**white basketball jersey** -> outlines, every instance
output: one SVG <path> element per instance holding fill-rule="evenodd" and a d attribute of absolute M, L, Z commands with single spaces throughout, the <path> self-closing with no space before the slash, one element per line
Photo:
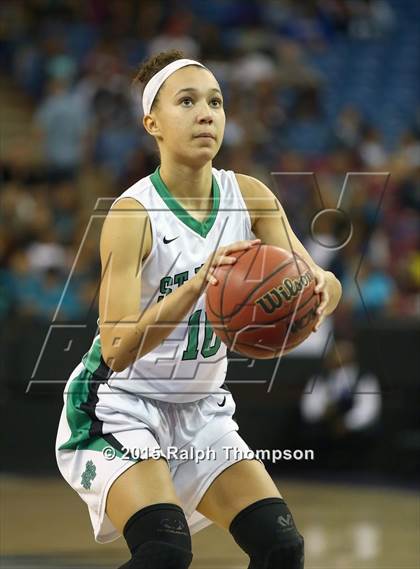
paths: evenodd
<path fill-rule="evenodd" d="M 256 238 L 251 229 L 251 220 L 234 173 L 235 172 L 213 169 L 212 197 L 213 206 L 209 216 L 202 222 L 193 218 L 172 196 L 160 177 L 159 170 L 130 187 L 114 201 L 130 197 L 141 203 L 148 213 L 152 231 L 152 249 L 142 268 L 142 284 L 138 310 L 144 310 L 154 305 L 195 275 L 208 258 L 218 247 L 230 244 L 236 241 Z M 124 371 L 110 373 L 109 382 L 111 386 L 151 398 L 171 402 L 189 402 L 198 400 L 215 391 L 223 384 L 227 369 L 226 347 L 214 333 L 206 317 L 205 308 L 205 294 L 202 294 L 187 315 L 160 345 L 136 361 Z M 100 356 L 100 340 L 98 335 L 84 359 L 85 365 L 97 367 Z"/>

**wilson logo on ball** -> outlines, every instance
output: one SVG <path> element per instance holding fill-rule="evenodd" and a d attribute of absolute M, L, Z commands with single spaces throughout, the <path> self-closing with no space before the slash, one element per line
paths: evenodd
<path fill-rule="evenodd" d="M 280 357 L 303 342 L 312 332 L 317 308 L 321 300 L 319 294 L 315 293 L 316 280 L 307 262 L 296 253 L 278 247 L 267 245 L 258 245 L 243 251 L 233 252 L 228 254 L 236 257 L 236 262 L 230 266 L 223 265 L 215 269 L 214 274 L 218 281 L 218 285 L 210 285 L 206 291 L 206 314 L 214 333 L 223 341 L 230 350 L 250 358 L 265 359 Z"/>
<path fill-rule="evenodd" d="M 282 306 L 284 302 L 290 302 L 300 294 L 302 290 L 308 287 L 314 279 L 311 272 L 309 270 L 296 279 L 285 278 L 280 286 L 273 288 L 255 301 L 267 314 L 270 314 Z"/>

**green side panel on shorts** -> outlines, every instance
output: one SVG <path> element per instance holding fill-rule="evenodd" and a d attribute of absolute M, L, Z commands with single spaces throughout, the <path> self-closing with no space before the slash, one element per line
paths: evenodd
<path fill-rule="evenodd" d="M 186 225 L 201 236 L 205 238 L 213 226 L 219 209 L 220 199 L 220 190 L 214 175 L 212 178 L 212 197 L 213 201 L 212 205 L 212 209 L 207 219 L 202 222 L 199 221 L 190 215 L 182 206 L 170 192 L 160 176 L 160 168 L 159 166 L 150 177 L 154 187 L 169 209 Z"/>
<path fill-rule="evenodd" d="M 60 446 L 58 450 L 92 450 L 102 452 L 104 448 L 112 446 L 116 451 L 115 456 L 122 457 L 122 452 L 118 449 L 116 449 L 114 445 L 103 437 L 97 436 L 91 437 L 90 432 L 92 424 L 92 418 L 81 406 L 88 403 L 90 383 L 93 375 L 88 369 L 84 369 L 80 374 L 73 379 L 69 386 L 66 405 L 66 412 L 67 420 L 71 433 L 70 439 Z"/>

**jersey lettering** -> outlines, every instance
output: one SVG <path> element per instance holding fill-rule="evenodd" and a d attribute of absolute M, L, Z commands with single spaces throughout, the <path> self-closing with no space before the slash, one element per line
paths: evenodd
<path fill-rule="evenodd" d="M 188 323 L 188 336 L 187 347 L 182 356 L 182 360 L 193 360 L 197 359 L 199 350 L 198 347 L 199 343 L 200 321 L 203 310 L 199 309 L 194 312 L 190 317 Z M 218 351 L 221 345 L 221 339 L 215 335 L 205 312 L 204 311 L 205 316 L 204 337 L 201 348 L 201 355 L 205 358 L 213 357 Z"/>

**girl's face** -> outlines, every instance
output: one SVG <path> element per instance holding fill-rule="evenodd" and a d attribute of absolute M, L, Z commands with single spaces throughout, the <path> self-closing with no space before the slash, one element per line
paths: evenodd
<path fill-rule="evenodd" d="M 188 66 L 178 70 L 169 77 L 162 86 L 158 94 L 158 99 L 150 115 L 144 117 L 144 125 L 147 131 L 157 139 L 162 157 L 169 153 L 175 160 L 181 163 L 199 167 L 214 159 L 222 143 L 225 125 L 225 116 L 220 88 L 214 76 L 206 69 L 196 66 Z"/>

